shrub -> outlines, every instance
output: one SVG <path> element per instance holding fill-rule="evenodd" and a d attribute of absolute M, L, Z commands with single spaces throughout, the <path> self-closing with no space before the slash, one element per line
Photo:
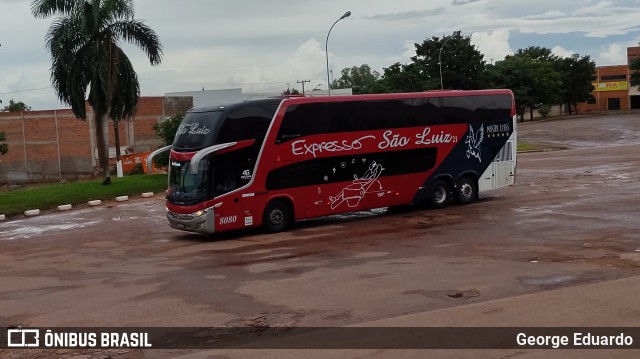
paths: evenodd
<path fill-rule="evenodd" d="M 542 117 L 543 118 L 547 118 L 551 112 L 551 106 L 547 105 L 541 105 L 538 109 L 538 111 Z"/>

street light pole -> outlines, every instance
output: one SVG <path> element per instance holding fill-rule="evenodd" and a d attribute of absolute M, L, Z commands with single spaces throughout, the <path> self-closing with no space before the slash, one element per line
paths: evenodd
<path fill-rule="evenodd" d="M 328 41 L 331 31 L 336 24 L 341 20 L 351 15 L 351 11 L 346 11 L 340 18 L 334 22 L 329 31 L 326 38 L 325 49 L 326 58 L 327 74 L 328 95 L 330 96 L 330 85 L 329 70 L 328 49 Z"/>
<path fill-rule="evenodd" d="M 451 38 L 450 36 L 442 45 L 439 51 L 439 66 L 441 85 L 441 90 L 445 89 L 444 88 L 443 84 L 442 65 L 441 54 L 442 56 L 442 51 L 445 45 Z"/>

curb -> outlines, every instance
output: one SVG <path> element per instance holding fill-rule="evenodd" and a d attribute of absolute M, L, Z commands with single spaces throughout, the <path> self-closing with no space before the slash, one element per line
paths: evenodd
<path fill-rule="evenodd" d="M 39 209 L 36 209 L 32 210 L 28 210 L 24 212 L 24 215 L 28 217 L 35 216 L 39 215 L 40 214 L 40 210 Z"/>
<path fill-rule="evenodd" d="M 23 213 L 27 217 L 33 217 L 41 214 L 40 209 L 33 209 L 32 210 L 28 210 Z M 57 211 L 67 211 L 72 209 L 74 207 L 70 204 L 64 204 L 66 205 L 61 205 L 57 207 Z M 102 200 L 92 200 L 87 202 L 87 206 L 93 207 L 98 206 L 102 204 Z M 114 198 L 116 202 L 124 202 L 129 200 L 129 196 L 119 196 Z M 145 192 L 140 195 L 143 198 L 149 198 L 154 196 L 154 192 Z M 0 213 L 0 221 L 3 221 L 7 219 L 6 215 Z"/>

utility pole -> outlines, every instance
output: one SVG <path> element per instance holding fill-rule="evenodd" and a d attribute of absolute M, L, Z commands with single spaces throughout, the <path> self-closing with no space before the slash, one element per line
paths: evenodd
<path fill-rule="evenodd" d="M 302 93 L 304 97 L 305 94 L 305 83 L 307 83 L 311 81 L 309 80 L 298 80 L 297 83 L 301 83 L 302 85 Z"/>

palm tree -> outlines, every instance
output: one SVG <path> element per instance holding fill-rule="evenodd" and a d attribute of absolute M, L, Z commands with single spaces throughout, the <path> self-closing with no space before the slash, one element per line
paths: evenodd
<path fill-rule="evenodd" d="M 32 12 L 35 17 L 44 18 L 57 15 L 46 36 L 46 46 L 50 52 L 52 60 L 51 79 L 54 88 L 60 100 L 71 106 L 76 117 L 85 120 L 86 116 L 85 102 L 88 94 L 88 102 L 94 111 L 99 162 L 104 178 L 103 184 L 110 184 L 108 149 L 108 122 L 110 118 L 116 121 L 132 117 L 135 113 L 140 91 L 137 75 L 130 61 L 119 45 L 123 41 L 134 44 L 144 51 L 152 65 L 160 64 L 162 55 L 162 47 L 155 32 L 141 21 L 134 19 L 134 8 L 132 0 L 34 0 L 31 5 Z"/>

